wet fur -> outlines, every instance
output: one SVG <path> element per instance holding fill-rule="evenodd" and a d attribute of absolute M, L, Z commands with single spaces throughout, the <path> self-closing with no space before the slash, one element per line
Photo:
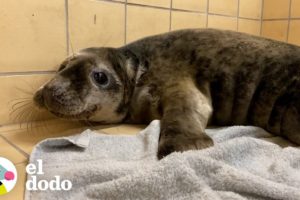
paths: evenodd
<path fill-rule="evenodd" d="M 296 143 L 300 144 L 300 47 L 285 43 L 234 32 L 209 29 L 202 30 L 182 30 L 145 38 L 119 48 L 91 48 L 83 51 L 94 55 L 91 57 L 104 57 L 110 63 L 123 85 L 122 89 L 123 93 L 122 98 L 114 112 L 122 116 L 122 121 L 137 123 L 147 123 L 154 119 L 161 119 L 161 131 L 158 156 L 162 157 L 174 151 L 182 151 L 190 149 L 199 149 L 211 146 L 213 142 L 205 133 L 205 128 L 208 124 L 221 125 L 252 125 L 259 126 L 273 133 L 287 138 Z M 75 75 L 71 73 L 67 77 Z"/>

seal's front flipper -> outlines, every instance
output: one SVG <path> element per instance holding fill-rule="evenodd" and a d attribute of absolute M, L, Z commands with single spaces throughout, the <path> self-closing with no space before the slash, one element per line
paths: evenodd
<path fill-rule="evenodd" d="M 208 85 L 203 87 L 203 89 L 197 88 L 193 80 L 189 79 L 184 79 L 177 83 L 166 84 L 165 92 L 161 99 L 163 110 L 163 115 L 161 123 L 161 129 L 158 153 L 160 159 L 169 154 L 175 151 L 182 151 L 194 149 L 201 149 L 209 147 L 213 145 L 213 141 L 204 132 L 210 117 L 212 113 L 212 109 Z"/>
<path fill-rule="evenodd" d="M 188 150 L 194 150 L 207 148 L 211 146 L 213 146 L 213 142 L 211 138 L 206 135 L 205 133 L 202 133 L 198 135 L 200 136 L 187 137 L 183 136 L 182 135 L 168 138 L 163 136 L 160 140 L 158 152 L 158 158 L 161 159 L 171 153 L 176 151 L 177 152 L 182 152 Z"/>

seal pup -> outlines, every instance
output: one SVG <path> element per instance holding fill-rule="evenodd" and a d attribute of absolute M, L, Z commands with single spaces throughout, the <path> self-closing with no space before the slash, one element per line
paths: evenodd
<path fill-rule="evenodd" d="M 45 108 L 56 116 L 76 120 L 86 120 L 104 123 L 118 123 L 122 122 L 141 123 L 147 123 L 155 119 L 161 119 L 161 129 L 158 153 L 158 157 L 162 158 L 174 151 L 182 151 L 192 149 L 202 149 L 213 145 L 212 139 L 205 134 L 205 129 L 208 124 L 217 125 L 252 125 L 261 127 L 274 134 L 285 137 L 300 145 L 300 47 L 294 45 L 241 33 L 211 29 L 189 29 L 166 33 L 141 39 L 119 48 L 87 48 L 68 58 L 62 63 L 55 77 L 38 90 L 34 96 L 34 103 L 41 108 Z"/>

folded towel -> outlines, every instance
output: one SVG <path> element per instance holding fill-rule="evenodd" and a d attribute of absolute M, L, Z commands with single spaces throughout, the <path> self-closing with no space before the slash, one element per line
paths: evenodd
<path fill-rule="evenodd" d="M 62 180 L 66 179 L 71 181 L 73 185 L 70 191 L 52 191 L 48 190 L 26 191 L 25 196 L 27 200 L 78 199 L 163 199 L 195 199 L 212 200 L 227 199 L 233 200 L 256 199 L 300 199 L 300 149 L 293 147 L 282 148 L 278 145 L 258 138 L 267 138 L 272 136 L 260 128 L 248 126 L 238 126 L 210 129 L 206 130 L 215 142 L 215 146 L 202 150 L 194 150 L 181 153 L 176 152 L 159 161 L 156 157 L 160 127 L 159 121 L 155 120 L 147 128 L 136 135 L 132 136 L 121 135 L 115 136 L 103 134 L 89 130 L 75 136 L 45 140 L 37 145 L 31 155 L 30 162 L 38 165 L 37 159 L 43 159 L 43 175 L 36 175 L 38 180 L 53 180 L 54 176 L 59 175 Z M 28 175 L 27 179 L 32 180 L 32 175 Z"/>

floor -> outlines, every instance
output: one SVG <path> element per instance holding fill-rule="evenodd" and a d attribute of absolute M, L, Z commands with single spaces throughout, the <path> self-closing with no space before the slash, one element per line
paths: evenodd
<path fill-rule="evenodd" d="M 0 197 L 1 200 L 22 200 L 25 188 L 25 184 L 26 176 L 25 168 L 27 164 L 30 153 L 35 145 L 42 140 L 47 138 L 54 137 L 64 136 L 82 132 L 84 130 L 91 127 L 86 126 L 82 124 L 74 122 L 69 122 L 61 120 L 48 120 L 48 121 L 31 124 L 28 124 L 0 126 L 0 153 L 1 157 L 7 158 L 14 163 L 17 169 L 18 173 L 18 178 L 17 183 L 14 189 L 10 192 Z M 121 124 L 123 125 L 108 126 L 110 125 L 96 126 L 91 128 L 95 130 L 99 130 L 104 133 L 111 134 L 136 134 L 146 126 L 138 125 L 131 125 Z"/>

